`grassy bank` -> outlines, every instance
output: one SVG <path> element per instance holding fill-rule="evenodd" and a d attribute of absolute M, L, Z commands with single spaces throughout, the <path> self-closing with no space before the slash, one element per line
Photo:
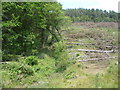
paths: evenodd
<path fill-rule="evenodd" d="M 105 50 L 116 50 L 116 48 L 112 47 L 117 45 L 117 33 L 118 33 L 116 28 L 102 27 L 94 27 L 90 28 L 86 26 L 83 27 L 76 24 L 74 24 L 67 29 L 63 34 L 66 40 L 54 44 L 51 51 L 47 51 L 43 53 L 38 53 L 35 55 L 30 56 L 26 57 L 19 57 L 16 62 L 15 60 L 11 61 L 1 64 L 2 65 L 2 69 L 1 71 L 3 80 L 2 85 L 3 88 L 117 88 L 118 86 L 118 63 L 117 58 L 113 59 L 106 59 L 95 61 L 81 62 L 77 62 L 77 60 L 82 60 L 86 59 L 85 56 L 89 59 L 94 58 L 101 58 L 108 57 L 106 53 L 92 53 L 84 52 L 68 51 L 70 48 L 67 49 L 65 43 L 72 43 L 70 42 L 77 43 L 88 43 L 93 44 L 89 46 L 87 45 L 80 45 L 72 46 L 72 50 L 73 49 L 84 49 Z M 118 53 L 109 53 L 108 56 L 109 56 L 113 57 L 118 55 Z M 107 48 L 104 46 L 108 46 L 110 45 L 112 46 Z M 70 53 L 74 53 L 72 55 L 68 54 Z"/>

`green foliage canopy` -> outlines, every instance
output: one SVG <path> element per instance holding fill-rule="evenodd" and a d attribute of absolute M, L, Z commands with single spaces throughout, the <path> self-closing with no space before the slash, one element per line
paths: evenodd
<path fill-rule="evenodd" d="M 64 24 L 63 22 L 64 20 L 64 14 L 62 10 L 62 6 L 59 3 L 55 2 L 37 2 L 33 3 L 29 2 L 6 2 L 2 3 L 3 8 L 2 10 L 3 14 L 2 16 L 3 20 L 2 25 L 2 29 L 3 35 L 2 33 L 3 41 L 3 54 L 19 54 L 30 55 L 33 49 L 39 51 L 46 46 L 50 46 L 51 45 L 57 41 L 60 41 L 60 36 L 61 36 L 60 32 L 61 26 L 65 25 Z"/>

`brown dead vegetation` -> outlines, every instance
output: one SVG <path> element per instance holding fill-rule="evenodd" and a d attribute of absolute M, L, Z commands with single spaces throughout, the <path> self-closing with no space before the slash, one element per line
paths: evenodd
<path fill-rule="evenodd" d="M 73 23 L 80 26 L 84 26 L 88 28 L 100 28 L 104 27 L 111 28 L 118 28 L 118 23 L 114 22 L 95 22 L 97 23 L 91 22 L 81 22 L 77 23 Z"/>

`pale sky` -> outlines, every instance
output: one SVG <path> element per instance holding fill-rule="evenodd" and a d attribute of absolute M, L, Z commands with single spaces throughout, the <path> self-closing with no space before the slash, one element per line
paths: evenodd
<path fill-rule="evenodd" d="M 70 8 L 86 8 L 91 9 L 92 8 L 105 10 L 110 11 L 108 10 L 113 10 L 117 12 L 118 12 L 118 3 L 120 0 L 56 0 L 61 3 L 63 7 L 63 9 Z"/>

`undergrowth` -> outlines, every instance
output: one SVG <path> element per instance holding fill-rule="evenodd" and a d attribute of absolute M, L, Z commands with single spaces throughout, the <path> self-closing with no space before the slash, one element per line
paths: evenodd
<path fill-rule="evenodd" d="M 5 88 L 117 88 L 118 86 L 118 64 L 116 60 L 111 60 L 111 61 L 108 67 L 106 68 L 104 73 L 91 74 L 84 72 L 86 68 L 83 63 L 80 62 L 78 63 L 68 60 L 68 58 L 70 55 L 68 57 L 68 52 L 67 51 L 66 46 L 63 41 L 61 41 L 54 44 L 51 51 L 46 53 L 41 51 L 40 53 L 36 51 L 33 50 L 34 53 L 30 56 L 25 57 L 9 55 L 6 57 L 5 55 L 4 59 L 7 61 L 11 60 L 12 61 L 7 63 L 9 64 L 2 64 L 2 68 L 0 72 L 2 73 L 2 87 Z M 98 31 L 85 29 L 81 28 L 85 31 L 79 31 L 82 33 L 75 35 L 76 34 L 69 36 L 72 38 L 82 38 L 80 39 L 84 41 L 83 43 L 92 43 L 96 41 L 97 46 L 91 47 L 88 48 L 100 48 L 104 49 L 106 48 L 100 46 L 104 43 L 101 41 L 108 41 L 106 44 L 116 44 L 116 41 L 112 40 L 113 41 L 109 42 L 112 38 L 111 37 L 113 34 L 116 35 L 116 30 L 115 33 L 109 32 L 111 36 L 109 37 L 108 34 L 109 29 L 96 30 Z M 87 55 L 86 54 L 82 52 L 78 52 L 75 57 L 83 56 Z M 77 27 L 77 29 L 73 27 L 72 29 L 74 29 L 73 32 L 78 32 L 76 31 L 80 28 Z M 84 48 L 84 46 L 81 46 L 81 48 Z M 78 48 L 77 46 L 73 48 Z M 105 32 L 103 31 L 106 30 Z M 87 40 L 86 38 L 87 35 Z"/>
<path fill-rule="evenodd" d="M 20 58 L 16 61 L 7 62 L 9 63 L 7 64 L 2 64 L 2 69 L 1 74 L 2 72 L 3 80 L 2 87 L 4 88 L 8 87 L 6 88 L 16 87 L 20 87 L 26 83 L 28 83 L 28 85 L 34 83 L 32 82 L 36 82 L 43 77 L 46 77 L 52 75 L 54 73 L 58 72 L 62 72 L 66 69 L 69 64 L 68 65 L 68 60 L 67 60 L 68 58 L 65 45 L 64 46 L 63 42 L 58 42 L 53 45 L 52 57 L 46 54 L 41 54 L 43 55 L 42 58 L 40 58 L 36 56 L 30 56 L 22 58 Z"/>

